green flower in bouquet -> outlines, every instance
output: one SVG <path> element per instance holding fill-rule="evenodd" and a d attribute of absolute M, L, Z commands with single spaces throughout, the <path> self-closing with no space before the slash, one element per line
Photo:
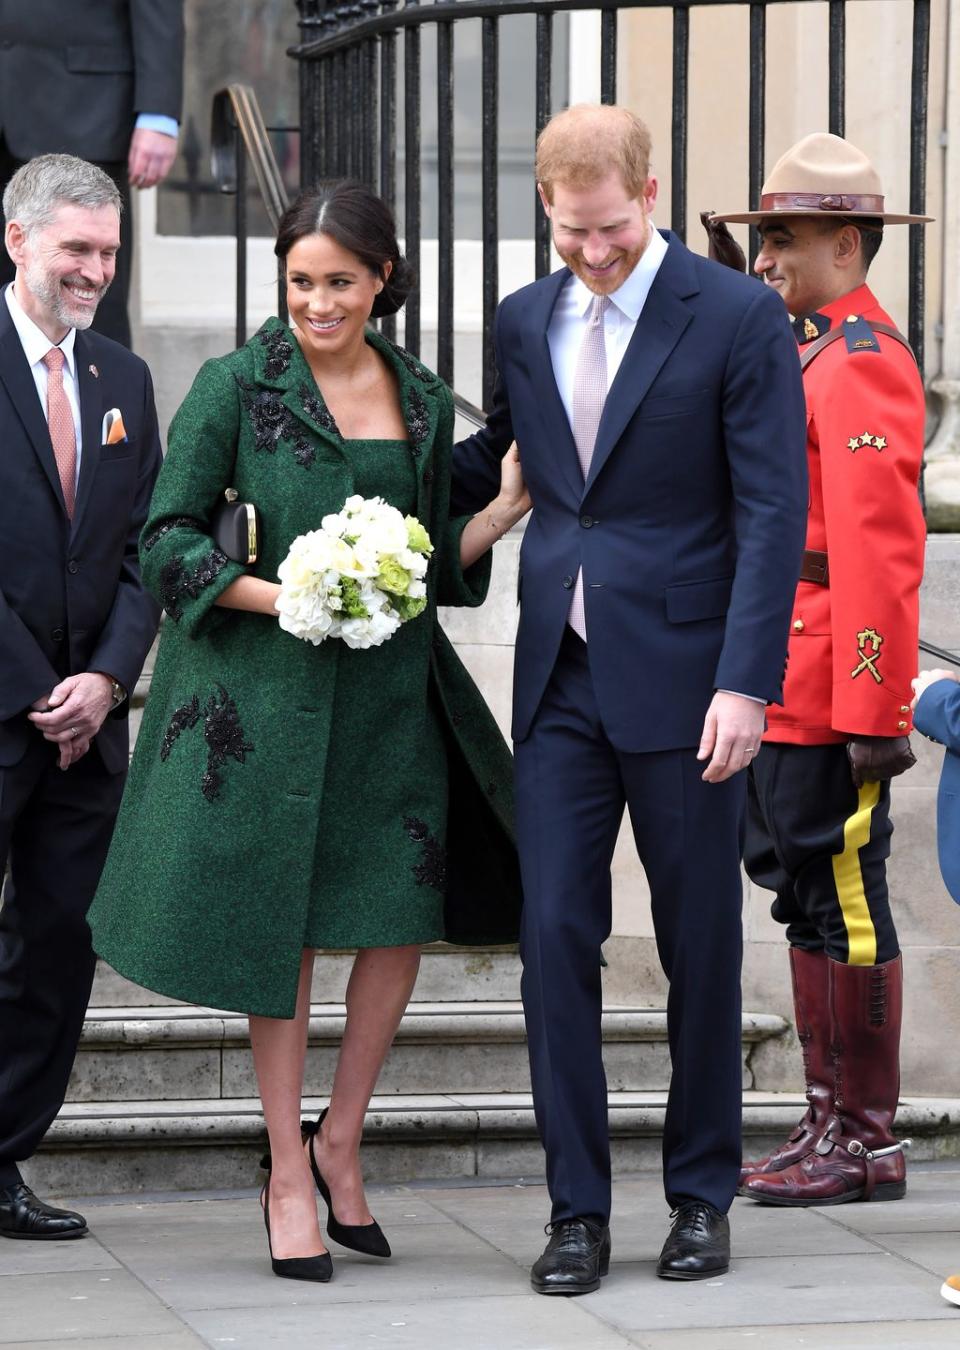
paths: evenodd
<path fill-rule="evenodd" d="M 424 554 L 429 554 L 433 552 L 433 546 L 426 529 L 417 518 L 407 515 L 405 519 L 408 537 L 408 546 L 412 551 Z"/>
<path fill-rule="evenodd" d="M 403 622 L 407 621 L 418 616 L 425 610 L 427 603 L 427 596 L 417 597 L 402 595 L 394 598 L 392 602 L 394 608 Z"/>
<path fill-rule="evenodd" d="M 341 578 L 341 613 L 348 618 L 364 618 L 369 617 L 369 612 L 361 596 L 360 584 L 355 580 L 348 578 Z"/>
<path fill-rule="evenodd" d="M 379 588 L 393 596 L 402 597 L 407 594 L 411 580 L 411 573 L 394 558 L 385 558 L 381 561 L 376 583 Z"/>

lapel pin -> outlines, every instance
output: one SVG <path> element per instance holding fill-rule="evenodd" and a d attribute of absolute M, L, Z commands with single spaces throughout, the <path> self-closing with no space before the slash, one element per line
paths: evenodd
<path fill-rule="evenodd" d="M 94 364 L 90 364 L 88 368 L 90 374 L 95 378 L 99 378 L 99 372 L 97 366 Z"/>

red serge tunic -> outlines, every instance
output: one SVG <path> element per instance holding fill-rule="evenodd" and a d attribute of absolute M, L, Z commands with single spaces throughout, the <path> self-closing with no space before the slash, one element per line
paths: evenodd
<path fill-rule="evenodd" d="M 799 581 L 791 627 L 783 706 L 769 706 L 766 742 L 813 744 L 840 743 L 854 736 L 905 736 L 912 727 L 910 681 L 917 669 L 919 590 L 923 569 L 925 528 L 917 489 L 924 444 L 925 403 L 922 381 L 910 351 L 893 338 L 872 332 L 862 320 L 893 324 L 865 284 L 820 311 L 832 328 L 849 324 L 849 334 L 824 348 L 804 371 L 810 494 L 806 548 L 828 554 L 829 586 Z"/>

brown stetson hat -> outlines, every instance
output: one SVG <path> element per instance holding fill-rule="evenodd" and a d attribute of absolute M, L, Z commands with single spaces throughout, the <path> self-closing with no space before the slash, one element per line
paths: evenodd
<path fill-rule="evenodd" d="M 753 223 L 775 216 L 843 216 L 872 217 L 886 224 L 926 223 L 934 218 L 921 215 L 887 213 L 884 208 L 884 196 L 880 177 L 868 157 L 848 141 L 830 133 L 809 134 L 794 145 L 778 160 L 761 189 L 759 210 L 713 215 L 713 221 Z"/>

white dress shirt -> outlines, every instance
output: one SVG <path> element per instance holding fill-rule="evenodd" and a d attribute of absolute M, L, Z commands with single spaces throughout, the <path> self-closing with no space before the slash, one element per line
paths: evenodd
<path fill-rule="evenodd" d="M 608 391 L 616 375 L 668 246 L 658 231 L 654 228 L 647 246 L 633 270 L 621 286 L 609 295 L 610 302 L 604 314 L 604 328 Z M 547 334 L 554 374 L 560 395 L 572 427 L 573 391 L 577 362 L 594 294 L 577 276 L 571 276 L 559 295 L 552 314 Z"/>
<path fill-rule="evenodd" d="M 75 344 L 76 330 L 71 327 L 61 343 L 54 344 L 23 310 L 14 293 L 14 284 L 9 284 L 5 291 L 6 302 L 33 377 L 45 421 L 47 417 L 47 391 L 48 371 L 43 359 L 55 344 L 64 354 L 63 385 L 73 416 L 76 439 L 77 479 L 79 475 L 82 449 L 82 440 L 78 382 L 75 361 Z"/>

